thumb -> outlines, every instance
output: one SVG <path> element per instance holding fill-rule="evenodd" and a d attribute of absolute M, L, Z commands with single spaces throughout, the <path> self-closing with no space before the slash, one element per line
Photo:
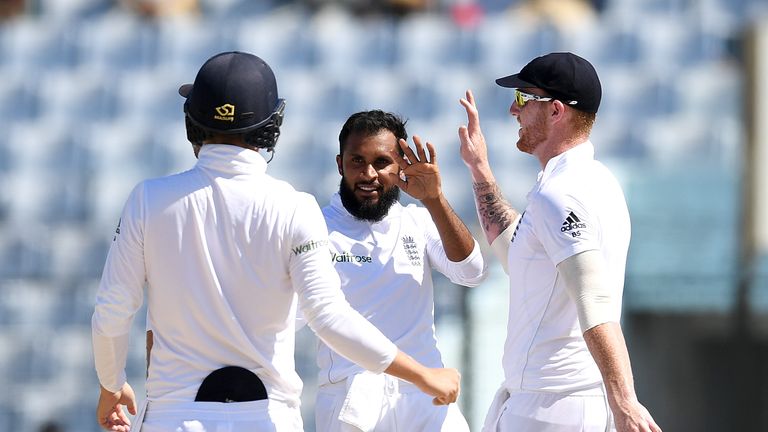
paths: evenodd
<path fill-rule="evenodd" d="M 135 399 L 131 399 L 127 405 L 127 409 L 130 414 L 135 415 L 137 414 L 137 408 Z"/>
<path fill-rule="evenodd" d="M 408 186 L 406 182 L 402 180 L 399 173 L 397 174 L 389 172 L 387 175 L 386 180 L 391 184 L 393 184 L 397 186 L 402 189 L 404 189 Z"/>
<path fill-rule="evenodd" d="M 136 415 L 137 411 L 137 407 L 135 395 L 131 392 L 128 396 L 127 401 L 125 401 L 125 404 L 129 413 L 133 415 Z"/>

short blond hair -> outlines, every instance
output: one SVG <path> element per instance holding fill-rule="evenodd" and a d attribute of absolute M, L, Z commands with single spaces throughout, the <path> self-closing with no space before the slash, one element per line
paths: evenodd
<path fill-rule="evenodd" d="M 571 124 L 576 135 L 583 135 L 588 136 L 591 132 L 593 126 L 596 119 L 596 113 L 590 113 L 574 109 L 573 110 L 573 115 L 572 119 Z"/>

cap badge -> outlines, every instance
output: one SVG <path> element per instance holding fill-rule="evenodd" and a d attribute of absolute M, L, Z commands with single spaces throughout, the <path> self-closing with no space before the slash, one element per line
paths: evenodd
<path fill-rule="evenodd" d="M 235 106 L 231 104 L 225 104 L 215 108 L 217 115 L 214 115 L 214 119 L 218 120 L 234 122 Z"/>

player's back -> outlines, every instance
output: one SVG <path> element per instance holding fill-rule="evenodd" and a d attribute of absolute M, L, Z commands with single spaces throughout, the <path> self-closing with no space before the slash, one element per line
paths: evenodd
<path fill-rule="evenodd" d="M 226 365 L 237 365 L 253 370 L 262 378 L 271 397 L 291 399 L 298 396 L 301 386 L 293 364 L 295 296 L 288 271 L 294 214 L 307 205 L 318 206 L 309 195 L 297 192 L 289 184 L 272 178 L 265 173 L 266 163 L 256 152 L 229 145 L 206 145 L 201 149 L 199 162 L 193 169 L 176 175 L 144 182 L 144 245 L 148 287 L 148 326 L 155 334 L 147 387 L 150 400 L 192 400 L 202 379 L 212 371 Z"/>

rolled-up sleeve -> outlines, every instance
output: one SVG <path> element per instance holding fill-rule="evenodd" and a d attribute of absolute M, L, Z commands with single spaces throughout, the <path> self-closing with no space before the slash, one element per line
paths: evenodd
<path fill-rule="evenodd" d="M 469 255 L 461 261 L 453 262 L 447 257 L 437 229 L 430 219 L 422 219 L 429 221 L 425 229 L 427 240 L 427 253 L 432 264 L 436 270 L 443 274 L 453 283 L 469 287 L 474 287 L 478 285 L 485 279 L 487 272 L 487 264 L 483 256 L 479 245 L 477 241 L 473 238 L 473 248 Z"/>

